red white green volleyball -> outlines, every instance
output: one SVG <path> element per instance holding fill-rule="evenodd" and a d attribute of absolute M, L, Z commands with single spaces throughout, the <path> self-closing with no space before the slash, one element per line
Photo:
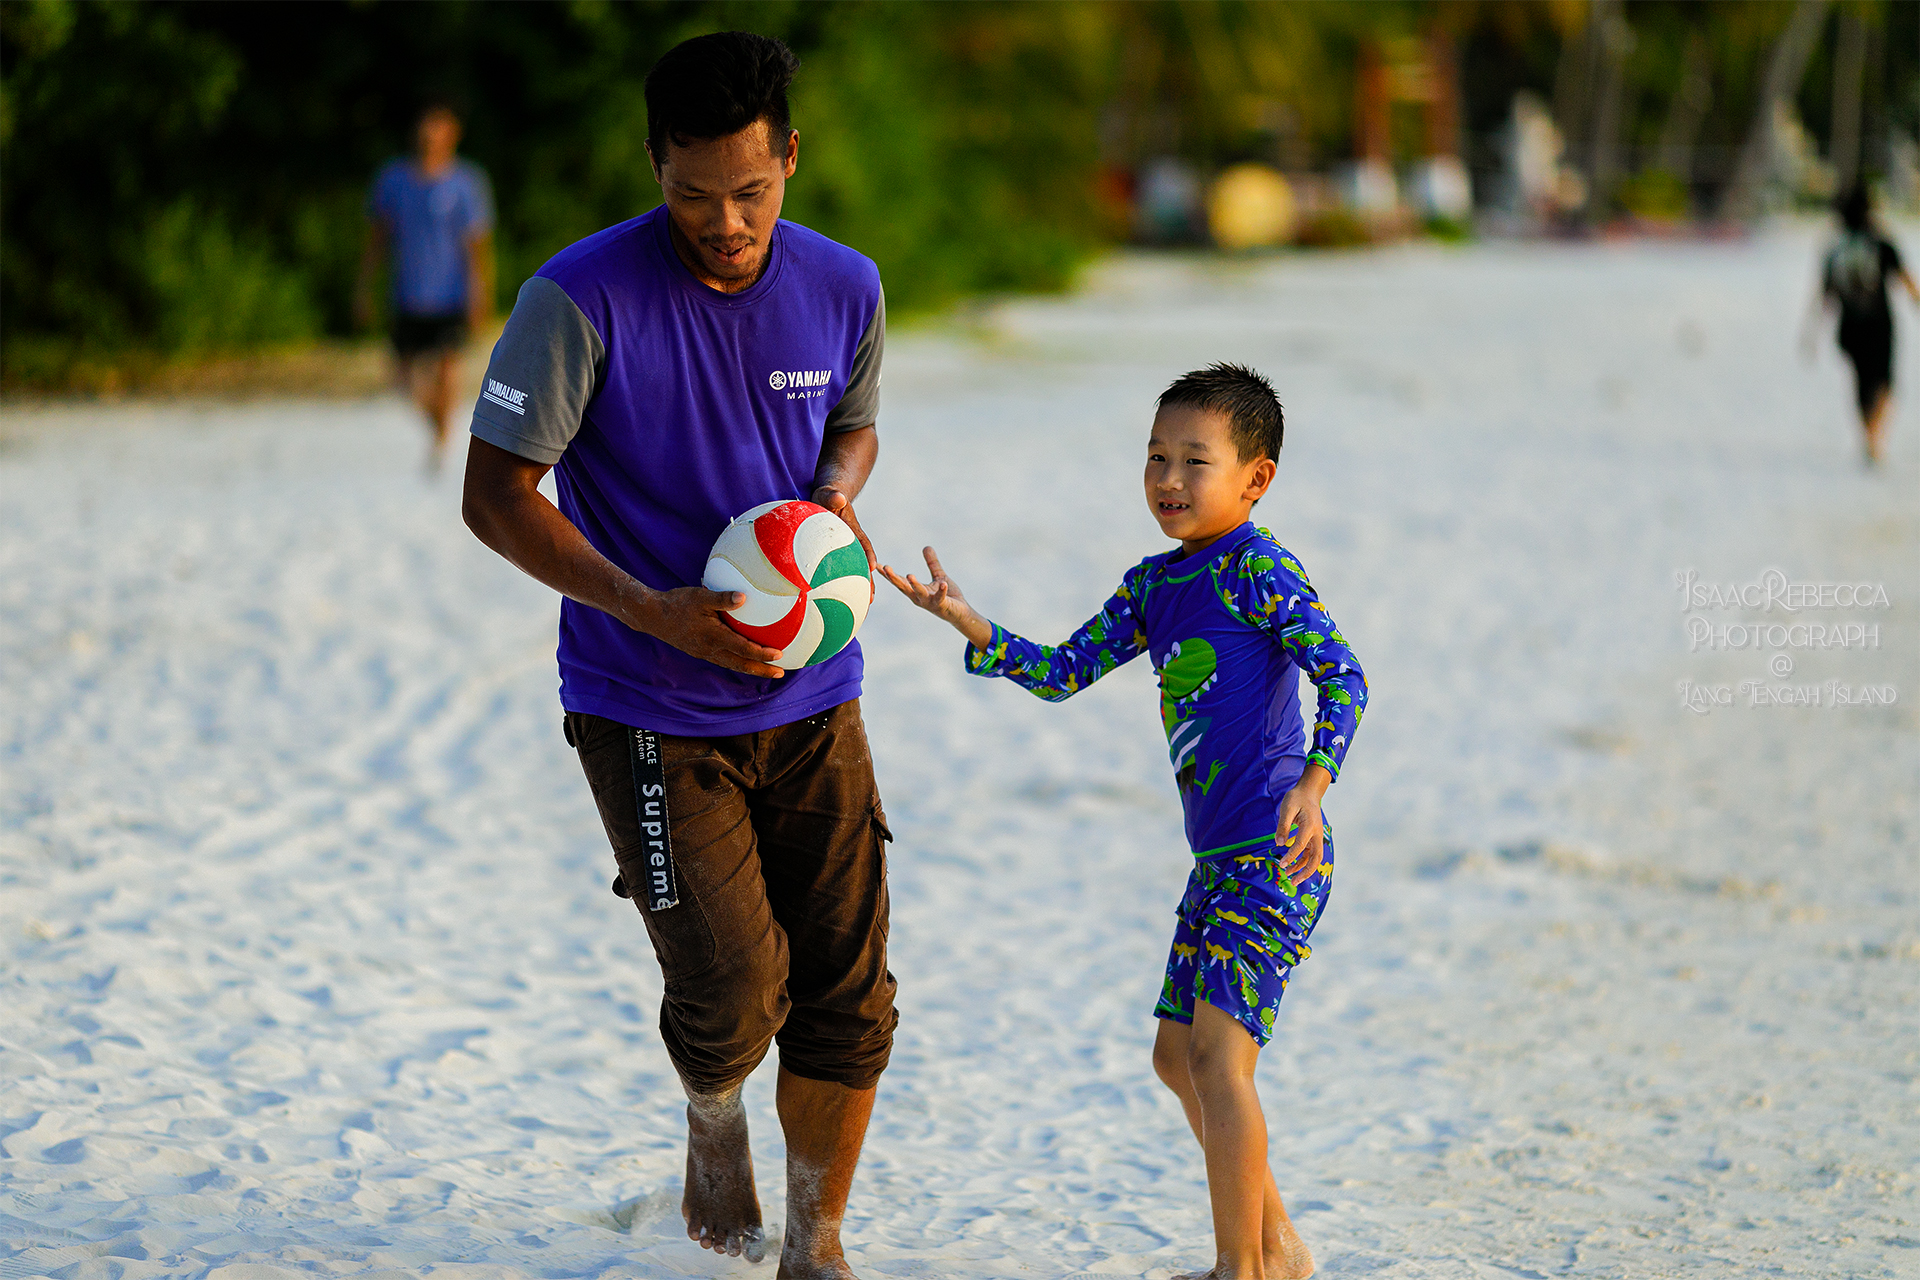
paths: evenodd
<path fill-rule="evenodd" d="M 745 637 L 782 652 L 774 664 L 790 671 L 821 663 L 839 653 L 855 636 L 874 598 L 867 556 L 850 527 L 840 517 L 811 502 L 790 500 L 762 504 L 735 518 L 717 538 L 703 576 L 703 585 L 713 591 L 744 593 L 747 602 L 726 616 L 727 625 Z"/>

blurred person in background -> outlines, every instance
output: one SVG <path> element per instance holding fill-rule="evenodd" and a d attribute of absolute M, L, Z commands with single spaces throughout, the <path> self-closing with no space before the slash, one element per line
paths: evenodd
<path fill-rule="evenodd" d="M 1856 185 L 1835 202 L 1843 233 L 1824 258 L 1820 286 L 1803 342 L 1811 354 L 1814 319 L 1838 312 L 1837 342 L 1854 368 L 1857 404 L 1865 437 L 1867 466 L 1876 466 L 1882 458 L 1885 425 L 1891 403 L 1894 333 L 1889 296 L 1890 283 L 1897 278 L 1918 305 L 1920 290 L 1906 270 L 1896 247 L 1873 225 L 1871 201 L 1864 187 Z"/>
<path fill-rule="evenodd" d="M 494 209 L 490 181 L 481 167 L 456 155 L 462 126 L 455 112 L 443 102 L 425 106 L 416 121 L 413 157 L 392 159 L 377 173 L 368 196 L 369 229 L 356 292 L 356 314 L 362 326 L 371 326 L 375 312 L 375 283 L 382 267 L 391 264 L 391 339 L 396 356 L 395 381 L 424 414 L 431 434 L 428 471 L 438 471 L 449 436 L 455 363 L 469 335 L 485 328 L 491 318 L 494 287 L 493 225 Z"/>

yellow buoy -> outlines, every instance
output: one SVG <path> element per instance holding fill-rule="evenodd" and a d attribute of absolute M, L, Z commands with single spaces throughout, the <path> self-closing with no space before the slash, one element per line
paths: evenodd
<path fill-rule="evenodd" d="M 1207 202 L 1208 225 L 1215 244 L 1223 250 L 1234 251 L 1283 244 L 1292 238 L 1297 220 L 1297 205 L 1290 186 L 1282 174 L 1263 164 L 1249 162 L 1232 166 L 1220 174 L 1210 189 Z"/>

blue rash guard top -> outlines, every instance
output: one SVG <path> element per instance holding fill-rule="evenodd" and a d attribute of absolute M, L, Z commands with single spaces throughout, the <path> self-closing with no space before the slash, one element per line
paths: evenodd
<path fill-rule="evenodd" d="M 744 291 L 723 294 L 696 279 L 673 250 L 665 205 L 563 249 L 523 286 L 491 361 L 470 429 L 488 443 L 554 468 L 559 508 L 599 552 L 648 586 L 664 590 L 700 584 L 713 542 L 732 518 L 765 502 L 809 497 L 826 434 L 874 424 L 885 313 L 878 270 L 869 259 L 795 223 L 776 222 L 764 275 Z M 558 654 L 564 708 L 674 735 L 705 737 L 746 733 L 794 722 L 859 696 L 863 666 L 857 641 L 827 661 L 772 679 L 744 675 L 695 658 L 588 605 L 562 600 Z"/>
<path fill-rule="evenodd" d="M 1145 651 L 1159 676 L 1163 725 L 1184 810 L 1187 839 L 1196 858 L 1275 841 L 1278 801 L 1313 761 L 1336 777 L 1367 702 L 1364 672 L 1296 561 L 1268 532 L 1247 523 L 1190 557 L 1177 550 L 1147 558 L 1129 572 L 1102 610 L 1059 646 L 1040 645 L 995 626 L 987 650 L 968 645 L 965 658 L 970 673 L 1009 678 L 1046 700 L 1063 700 Z M 1318 689 L 1317 713 L 1310 744 L 1299 707 L 1299 675 L 1302 671 Z"/>

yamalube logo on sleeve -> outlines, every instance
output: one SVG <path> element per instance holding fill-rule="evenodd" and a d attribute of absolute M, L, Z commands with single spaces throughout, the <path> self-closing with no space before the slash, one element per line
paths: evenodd
<path fill-rule="evenodd" d="M 768 375 L 768 386 L 775 391 L 785 391 L 787 400 L 816 398 L 823 395 L 831 380 L 831 370 L 775 370 Z"/>
<path fill-rule="evenodd" d="M 488 379 L 483 394 L 483 399 L 523 416 L 526 411 L 524 406 L 528 393 L 511 387 L 496 380 Z"/>

